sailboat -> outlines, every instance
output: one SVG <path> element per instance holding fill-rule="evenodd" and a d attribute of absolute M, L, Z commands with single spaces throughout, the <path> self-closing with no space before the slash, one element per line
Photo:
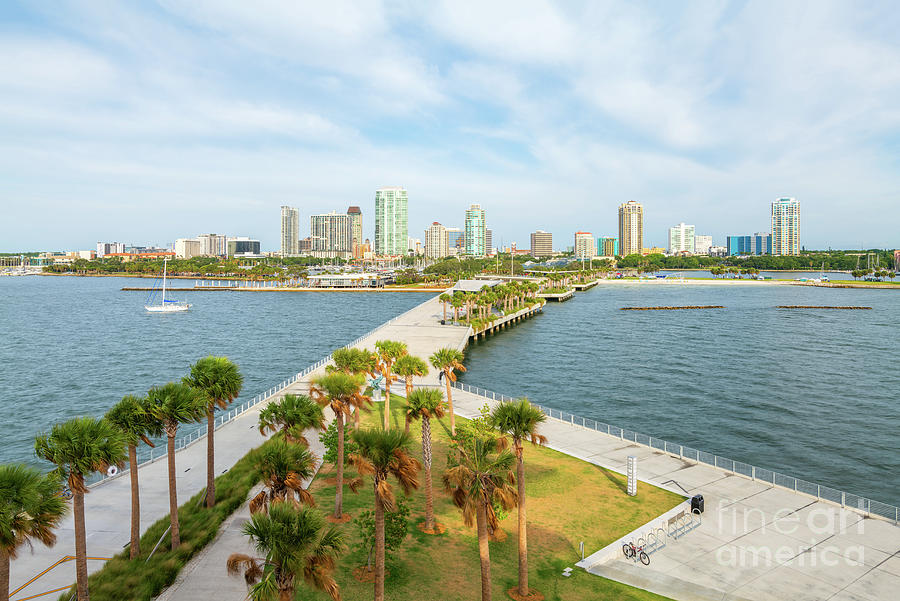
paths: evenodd
<path fill-rule="evenodd" d="M 168 258 L 164 258 L 164 264 L 162 290 L 162 294 L 160 304 L 156 305 L 152 304 L 145 305 L 145 309 L 149 312 L 159 312 L 163 313 L 172 312 L 183 312 L 188 310 L 191 306 L 190 304 L 173 300 L 166 300 L 166 279 Z"/>

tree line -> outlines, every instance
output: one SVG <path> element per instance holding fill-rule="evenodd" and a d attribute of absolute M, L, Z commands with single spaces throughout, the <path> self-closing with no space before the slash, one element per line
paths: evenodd
<path fill-rule="evenodd" d="M 491 599 L 488 535 L 498 527 L 498 512 L 518 507 L 519 547 L 518 593 L 523 596 L 536 592 L 528 587 L 524 467 L 524 442 L 544 443 L 537 426 L 547 418 L 525 400 L 506 403 L 457 429 L 454 416 L 451 384 L 464 369 L 462 352 L 451 348 L 439 349 L 427 362 L 408 353 L 405 343 L 382 339 L 373 350 L 345 348 L 335 351 L 325 374 L 312 380 L 308 395 L 286 394 L 261 409 L 257 426 L 260 434 L 272 436 L 253 458 L 254 475 L 264 487 L 249 503 L 251 518 L 242 528 L 257 550 L 257 555 L 234 553 L 225 564 L 229 573 L 244 576 L 254 601 L 290 600 L 300 582 L 340 600 L 340 591 L 334 577 L 337 561 L 347 550 L 347 538 L 337 525 L 350 520 L 343 510 L 344 466 L 356 472 L 346 483 L 354 493 L 367 481 L 374 488 L 373 518 L 360 520 L 362 530 L 371 522 L 370 534 L 362 537 L 374 556 L 374 599 L 384 599 L 386 523 L 405 526 L 405 505 L 395 496 L 395 483 L 407 495 L 420 486 L 420 472 L 424 472 L 425 498 L 423 532 L 436 535 L 443 530 L 434 517 L 431 420 L 449 416 L 451 439 L 447 469 L 440 480 L 467 524 L 477 528 L 483 599 Z M 134 562 L 140 553 L 140 501 L 136 447 L 164 434 L 167 440 L 170 547 L 175 550 L 181 545 L 176 484 L 175 438 L 181 425 L 205 420 L 208 425 L 206 507 L 216 504 L 214 473 L 214 412 L 229 405 L 241 392 L 244 380 L 236 365 L 223 356 L 199 359 L 182 380 L 153 387 L 143 396 L 126 395 L 101 418 L 83 417 L 58 423 L 35 437 L 35 453 L 55 466 L 47 473 L 20 464 L 0 465 L 0 599 L 9 596 L 9 564 L 23 545 L 38 541 L 50 546 L 56 542 L 54 531 L 70 509 L 66 499 L 71 498 L 75 524 L 76 592 L 78 601 L 89 600 L 84 502 L 89 475 L 128 464 L 131 482 L 131 535 L 129 555 Z M 304 485 L 315 475 L 318 459 L 309 449 L 308 430 L 319 431 L 327 438 L 325 407 L 334 414 L 334 434 L 324 456 L 335 464 L 337 483 L 333 511 L 328 517 L 316 509 L 316 501 Z M 384 385 L 384 424 L 378 427 L 361 428 L 360 415 L 374 405 L 366 385 L 366 377 L 379 377 Z M 402 380 L 405 386 L 405 431 L 390 429 L 391 387 Z M 413 387 L 413 377 L 427 375 L 430 366 L 440 371 L 446 388 Z M 413 457 L 409 424 L 422 421 L 422 460 Z M 398 544 L 397 527 L 388 530 L 390 544 Z M 353 423 L 348 437 L 345 425 Z"/>

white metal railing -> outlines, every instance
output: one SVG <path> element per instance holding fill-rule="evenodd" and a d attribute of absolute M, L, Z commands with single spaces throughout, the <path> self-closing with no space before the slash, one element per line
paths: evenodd
<path fill-rule="evenodd" d="M 331 353 L 288 379 L 245 402 L 240 405 L 218 415 L 214 422 L 214 430 L 233 420 L 260 403 L 270 399 L 288 387 L 303 379 L 311 373 L 330 363 L 332 359 Z M 160 459 L 167 455 L 167 448 L 161 445 L 157 448 L 141 446 L 138 451 L 138 467 Z M 205 437 L 209 426 L 205 424 L 195 430 L 175 440 L 175 452 L 181 450 Z M 348 348 L 355 346 L 384 327 L 395 322 L 420 306 L 420 304 L 376 327 L 343 347 Z M 112 477 L 105 473 L 95 473 L 88 480 L 92 487 Z M 116 476 L 128 471 L 122 470 Z"/>
<path fill-rule="evenodd" d="M 797 492 L 805 494 L 820 500 L 828 501 L 864 513 L 869 516 L 878 517 L 900 523 L 900 508 L 864 497 L 769 470 L 661 439 L 575 415 L 567 412 L 532 403 L 551 418 L 603 433 L 640 445 L 655 449 L 677 457 L 712 466 L 722 470 Z M 512 401 L 517 399 L 478 387 L 459 382 L 452 382 L 451 387 L 496 401 Z"/>

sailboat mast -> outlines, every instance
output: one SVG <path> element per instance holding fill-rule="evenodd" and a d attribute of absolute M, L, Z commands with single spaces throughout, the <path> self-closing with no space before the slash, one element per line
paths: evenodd
<path fill-rule="evenodd" d="M 167 263 L 168 259 L 164 257 L 164 274 L 162 290 L 162 304 L 165 305 L 166 297 L 166 279 Z"/>

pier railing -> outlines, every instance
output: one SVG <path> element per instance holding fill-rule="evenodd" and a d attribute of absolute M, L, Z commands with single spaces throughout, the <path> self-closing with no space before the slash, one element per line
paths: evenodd
<path fill-rule="evenodd" d="M 273 398 L 284 390 L 332 361 L 332 354 L 330 354 L 280 383 L 255 396 L 251 399 L 217 415 L 214 422 L 215 430 L 243 414 L 260 403 Z M 162 444 L 156 447 L 150 447 L 142 446 L 138 448 L 138 467 L 165 457 L 168 449 Z M 205 437 L 209 427 L 205 424 L 195 430 L 175 440 L 175 452 L 181 450 Z M 397 321 L 418 307 L 418 305 L 374 328 L 341 348 L 348 348 L 353 347 L 374 334 L 380 329 Z M 91 486 L 128 471 L 122 470 L 111 475 L 107 473 L 96 473 L 87 480 Z"/>
<path fill-rule="evenodd" d="M 576 415 L 532 402 L 534 406 L 540 408 L 548 417 L 602 433 L 684 459 L 704 464 L 738 475 L 810 496 L 819 500 L 828 501 L 863 513 L 871 517 L 880 517 L 900 524 L 900 508 L 851 493 L 783 474 L 776 471 L 741 462 L 637 432 Z M 478 387 L 459 382 L 452 382 L 451 387 L 495 401 L 512 401 L 517 399 Z"/>

